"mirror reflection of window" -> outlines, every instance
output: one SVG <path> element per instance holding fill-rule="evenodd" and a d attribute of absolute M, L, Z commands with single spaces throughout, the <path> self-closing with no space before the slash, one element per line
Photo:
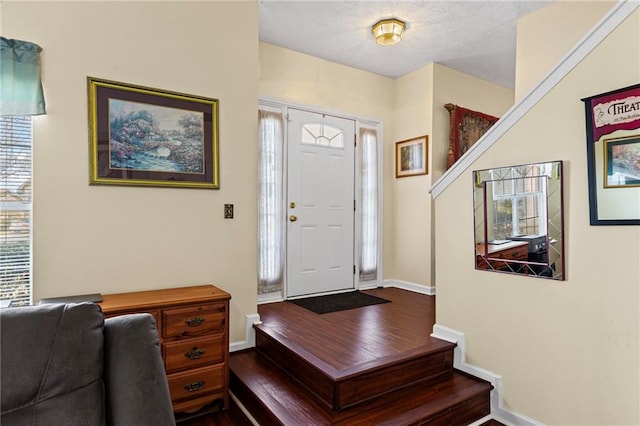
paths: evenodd
<path fill-rule="evenodd" d="M 474 171 L 474 225 L 477 269 L 488 270 L 559 279 L 564 279 L 564 245 L 563 238 L 561 161 Z"/>
<path fill-rule="evenodd" d="M 490 239 L 497 240 L 504 240 L 512 236 L 531 235 L 540 235 L 546 233 L 546 178 L 538 176 L 527 177 L 487 182 L 487 186 L 490 187 L 493 204 L 493 234 Z"/>

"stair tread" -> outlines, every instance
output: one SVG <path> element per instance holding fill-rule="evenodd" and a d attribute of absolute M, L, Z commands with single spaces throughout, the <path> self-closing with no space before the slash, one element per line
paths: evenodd
<path fill-rule="evenodd" d="M 452 371 L 431 381 L 405 387 L 388 393 L 339 412 L 330 412 L 322 409 L 304 389 L 298 386 L 282 371 L 276 366 L 252 350 L 232 354 L 230 358 L 230 369 L 233 380 L 232 385 L 245 386 L 260 402 L 265 410 L 272 413 L 272 424 L 292 424 L 327 425 L 350 424 L 407 425 L 427 419 L 434 420 L 446 414 L 450 408 L 478 398 L 488 401 L 489 391 L 493 388 L 489 383 L 456 371 Z"/>
<path fill-rule="evenodd" d="M 253 350 L 232 353 L 229 362 L 231 389 L 244 403 L 248 403 L 247 399 L 248 395 L 244 397 L 237 395 L 242 390 L 234 387 L 235 383 L 234 379 L 238 378 L 238 385 L 246 387 L 262 406 L 261 414 L 267 413 L 272 420 L 266 424 L 282 424 L 286 425 L 299 423 L 304 424 L 331 425 L 329 415 L 316 404 L 313 399 L 309 397 L 303 389 L 295 385 L 280 369 L 264 358 L 259 355 Z M 252 413 L 262 425 L 264 418 L 258 413 Z"/>

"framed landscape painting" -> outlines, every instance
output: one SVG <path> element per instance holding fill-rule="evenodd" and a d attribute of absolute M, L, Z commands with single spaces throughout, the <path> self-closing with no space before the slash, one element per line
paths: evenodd
<path fill-rule="evenodd" d="M 218 100 L 210 98 L 162 90 L 88 77 L 90 144 L 90 184 L 144 186 L 219 189 L 218 129 Z"/>
<path fill-rule="evenodd" d="M 428 136 L 425 135 L 396 143 L 396 178 L 420 175 L 424 175 L 428 173 L 427 157 L 428 143 Z"/>

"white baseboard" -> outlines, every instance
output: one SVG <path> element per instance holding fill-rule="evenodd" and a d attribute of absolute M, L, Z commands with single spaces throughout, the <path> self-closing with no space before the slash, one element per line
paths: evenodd
<path fill-rule="evenodd" d="M 503 390 L 502 377 L 494 373 L 476 366 L 466 363 L 465 359 L 466 347 L 466 339 L 465 334 L 441 325 L 435 324 L 431 336 L 437 338 L 451 342 L 457 345 L 454 351 L 454 368 L 490 382 L 494 388 L 491 393 L 491 410 L 492 418 L 497 420 L 507 425 L 522 426 L 542 426 L 542 423 L 523 415 L 511 411 L 503 407 Z"/>
<path fill-rule="evenodd" d="M 280 302 L 284 300 L 282 292 L 272 292 L 274 293 L 260 294 L 258 296 L 258 301 L 257 299 L 258 304 L 271 303 L 276 302 Z"/>
<path fill-rule="evenodd" d="M 377 281 L 366 281 L 364 282 L 360 282 L 358 286 L 358 290 L 366 290 L 378 288 Z"/>
<path fill-rule="evenodd" d="M 480 426 L 491 420 L 495 418 L 491 415 L 488 415 L 467 425 L 465 426 Z"/>
<path fill-rule="evenodd" d="M 235 395 L 234 393 L 230 391 L 229 394 L 230 398 L 235 402 L 238 407 L 252 424 L 255 426 L 260 426 L 260 425 L 257 421 L 251 414 L 248 410 Z"/>
<path fill-rule="evenodd" d="M 436 287 L 431 287 L 405 281 L 392 279 L 388 279 L 383 281 L 383 287 L 394 287 L 415 292 L 422 294 L 429 295 L 436 295 Z"/>
<path fill-rule="evenodd" d="M 245 335 L 247 340 L 239 342 L 230 343 L 229 348 L 229 352 L 234 352 L 255 347 L 255 331 L 253 327 L 254 324 L 259 324 L 261 323 L 259 314 L 255 313 L 256 314 L 250 314 L 245 316 Z"/>

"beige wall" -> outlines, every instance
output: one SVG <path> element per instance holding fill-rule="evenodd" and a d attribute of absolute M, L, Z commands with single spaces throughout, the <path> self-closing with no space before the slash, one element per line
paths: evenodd
<path fill-rule="evenodd" d="M 518 100 L 535 87 L 559 62 L 567 53 L 609 10 L 617 2 L 600 0 L 585 0 L 581 1 L 569 0 L 557 0 L 533 13 L 520 18 L 517 25 L 517 50 L 515 99 Z"/>
<path fill-rule="evenodd" d="M 385 216 L 390 209 L 393 220 L 386 242 L 393 239 L 393 247 L 385 246 L 385 278 L 394 279 L 426 286 L 434 286 L 434 249 L 433 231 L 436 224 L 432 214 L 432 202 L 427 190 L 445 171 L 449 142 L 449 114 L 443 105 L 449 102 L 493 115 L 500 116 L 513 105 L 513 91 L 454 70 L 439 64 L 431 64 L 399 78 L 394 81 L 394 142 L 429 134 L 429 175 L 395 179 L 394 162 L 394 144 L 389 145 L 385 154 L 389 159 L 385 177 L 391 175 L 388 184 L 392 189 L 390 202 L 385 203 Z"/>
<path fill-rule="evenodd" d="M 257 106 L 258 11 L 256 2 L 10 2 L 3 4 L 2 25 L 4 36 L 32 41 L 43 46 L 43 75 L 48 113 L 34 121 L 34 300 L 46 297 L 97 292 L 108 293 L 212 283 L 231 293 L 231 342 L 245 340 L 244 315 L 256 312 L 257 158 L 255 115 Z M 220 99 L 220 190 L 88 186 L 87 76 L 92 76 Z M 223 220 L 223 203 L 235 203 L 235 220 Z"/>
<path fill-rule="evenodd" d="M 386 147 L 385 156 L 388 160 L 385 164 L 385 181 L 391 189 L 390 193 L 391 199 L 385 203 L 385 214 L 389 213 L 394 218 L 385 241 L 393 240 L 393 246 L 385 246 L 385 278 L 427 286 L 431 285 L 430 274 L 431 264 L 430 224 L 431 220 L 430 201 L 426 189 L 431 185 L 432 153 L 433 139 L 432 135 L 433 79 L 434 64 L 430 64 L 394 80 L 394 129 L 393 138 Z M 429 138 L 428 161 L 428 175 L 395 178 L 395 143 L 427 134 Z"/>
<path fill-rule="evenodd" d="M 289 102 L 321 108 L 331 111 L 384 121 L 386 127 L 392 110 L 392 80 L 388 78 L 335 63 L 266 43 L 259 43 L 259 97 L 285 100 Z"/>
<path fill-rule="evenodd" d="M 637 53 L 640 47 L 640 11 L 636 11 L 486 153 L 435 200 L 438 225 L 436 229 L 438 294 L 437 303 L 437 323 L 467 333 L 467 362 L 503 375 L 505 407 L 547 424 L 570 425 L 639 425 L 639 340 L 640 228 L 636 226 L 615 226 L 593 227 L 589 225 L 585 141 L 585 119 L 582 98 L 637 83 L 640 72 L 640 59 Z M 567 280 L 560 282 L 474 270 L 471 173 L 473 169 L 563 159 L 565 167 L 565 224 Z M 564 31 L 564 27 L 547 27 L 547 31 Z M 541 14 L 539 25 L 544 28 L 546 16 Z M 617 72 L 610 72 L 613 63 Z"/>

